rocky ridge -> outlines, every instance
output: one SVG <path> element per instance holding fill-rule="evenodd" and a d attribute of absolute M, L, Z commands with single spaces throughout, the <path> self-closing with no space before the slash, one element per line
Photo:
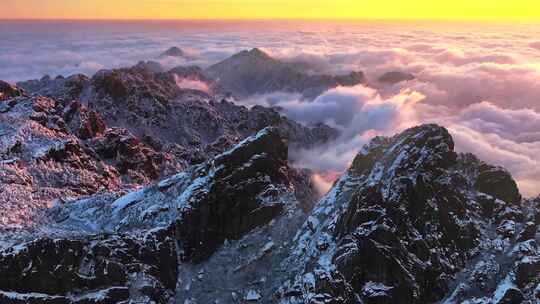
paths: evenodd
<path fill-rule="evenodd" d="M 286 281 L 278 293 L 279 303 L 535 303 L 540 298 L 537 291 L 540 278 L 538 266 L 537 225 L 534 221 L 539 211 L 537 203 L 522 201 L 515 183 L 506 170 L 485 164 L 471 155 L 459 155 L 454 152 L 452 138 L 445 129 L 435 125 L 427 125 L 410 129 L 392 138 L 376 138 L 359 152 L 348 172 L 339 179 L 332 190 L 317 205 L 295 237 L 297 244 L 287 261 L 288 265 L 296 265 L 294 279 Z"/>
<path fill-rule="evenodd" d="M 0 298 L 3 303 L 118 303 L 129 300 L 144 303 L 168 303 L 174 294 L 178 277 L 179 263 L 196 263 L 207 258 L 228 239 L 236 239 L 292 210 L 298 210 L 292 179 L 295 173 L 287 164 L 287 146 L 276 129 L 266 129 L 247 139 L 225 153 L 150 187 L 119 197 L 113 194 L 91 197 L 58 205 L 49 210 L 49 223 L 42 226 L 42 232 L 32 236 L 33 240 L 6 248 L 0 252 Z"/>
<path fill-rule="evenodd" d="M 537 243 L 539 238 L 540 199 L 521 199 L 513 180 L 506 170 L 486 164 L 472 155 L 454 153 L 452 138 L 445 129 L 436 125 L 423 125 L 389 138 L 377 137 L 360 150 L 350 169 L 338 179 L 331 190 L 311 209 L 302 209 L 295 195 L 294 170 L 287 165 L 287 147 L 277 128 L 265 129 L 243 141 L 228 151 L 149 187 L 121 196 L 106 194 L 63 203 L 51 209 L 42 236 L 33 235 L 28 243 L 23 241 L 0 252 L 0 271 L 5 278 L 20 275 L 16 280 L 0 281 L 1 296 L 9 303 L 87 303 L 81 299 L 92 299 L 93 303 L 115 303 L 130 300 L 153 301 L 157 303 L 245 303 L 535 303 L 539 296 L 540 273 Z M 32 280 L 40 282 L 49 275 L 51 282 L 68 282 L 61 286 L 30 284 Z M 52 256 L 39 263 L 35 263 L 37 251 L 42 256 Z M 151 253 L 160 257 L 156 261 L 145 256 Z"/>
<path fill-rule="evenodd" d="M 324 143 L 338 136 L 337 131 L 325 125 L 303 126 L 280 115 L 276 110 L 258 106 L 250 109 L 201 91 L 184 89 L 177 86 L 175 76 L 202 75 L 200 69 L 191 67 L 179 67 L 164 73 L 147 70 L 139 64 L 135 67 L 109 71 L 101 71 L 91 78 L 81 75 L 43 79 L 21 83 L 17 86 L 8 84 L 2 85 L 2 95 L 7 98 L 0 103 L 0 126 L 1 182 L 3 186 L 0 197 L 5 207 L 0 213 L 2 229 L 31 225 L 39 221 L 38 214 L 40 209 L 47 208 L 58 202 L 105 191 L 125 192 L 175 174 L 191 165 L 203 162 L 224 151 L 244 138 L 268 126 L 276 126 L 282 134 L 290 140 L 291 146 L 308 147 Z M 316 193 L 310 187 L 309 176 L 298 172 L 296 182 L 306 186 L 298 192 L 305 204 L 309 204 Z"/>
<path fill-rule="evenodd" d="M 340 86 L 353 86 L 361 84 L 365 84 L 365 77 L 363 72 L 354 71 L 346 75 L 313 75 L 297 70 L 289 64 L 273 58 L 262 50 L 256 48 L 248 51 L 243 51 L 223 61 L 211 66 L 204 71 L 206 75 L 213 79 L 229 91 L 236 97 L 241 98 L 275 92 L 287 92 L 298 93 L 307 99 L 311 99 L 321 94 L 328 89 Z"/>
<path fill-rule="evenodd" d="M 0 303 L 446 303 L 537 303 L 540 299 L 540 255 L 538 250 L 540 215 L 540 199 L 523 199 L 508 170 L 484 163 L 473 155 L 455 153 L 453 140 L 447 130 L 437 125 L 421 125 L 391 137 L 376 137 L 359 151 L 349 170 L 340 177 L 329 192 L 314 205 L 308 174 L 287 164 L 290 147 L 308 148 L 336 137 L 336 131 L 326 125 L 303 126 L 281 116 L 275 109 L 239 107 L 216 92 L 179 88 L 177 77 L 203 81 L 205 71 L 192 67 L 178 67 L 175 72 L 158 71 L 145 62 L 131 68 L 102 71 L 90 78 L 83 76 L 49 78 L 12 85 L 0 82 L 0 191 L 2 235 L 0 239 Z M 267 55 L 253 50 L 256 58 Z M 214 89 L 223 86 L 216 81 Z"/>

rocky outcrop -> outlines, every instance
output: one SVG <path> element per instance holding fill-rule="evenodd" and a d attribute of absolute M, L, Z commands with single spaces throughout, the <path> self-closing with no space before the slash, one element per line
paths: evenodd
<path fill-rule="evenodd" d="M 139 70 L 144 70 L 151 73 L 163 73 L 167 70 L 158 62 L 154 61 L 141 61 L 133 68 L 141 69 Z"/>
<path fill-rule="evenodd" d="M 63 102 L 67 102 L 78 98 L 89 85 L 89 78 L 86 76 L 81 74 L 77 74 L 67 77 L 59 76 L 55 78 L 51 78 L 50 76 L 45 76 L 38 80 L 32 80 L 20 82 L 17 85 L 33 94 L 51 98 Z"/>
<path fill-rule="evenodd" d="M 1 182 L 0 200 L 3 204 L 0 213 L 1 229 L 37 224 L 36 212 L 40 209 L 51 205 L 56 199 L 92 194 L 101 190 L 116 190 L 120 183 L 117 170 L 92 153 L 91 149 L 78 136 L 82 123 L 69 120 L 61 103 L 46 97 L 36 96 L 13 99 L 9 101 L 10 107 L 0 117 L 0 152 Z M 99 131 L 99 127 L 93 129 Z"/>
<path fill-rule="evenodd" d="M 415 76 L 412 74 L 404 72 L 396 71 L 393 71 L 382 74 L 378 79 L 379 82 L 384 83 L 391 84 L 391 85 L 406 81 L 414 80 Z"/>
<path fill-rule="evenodd" d="M 137 180 L 137 175 L 144 176 L 138 183 L 144 184 L 145 180 L 156 180 L 160 175 L 160 168 L 162 168 L 165 162 L 170 160 L 166 155 L 158 153 L 151 147 L 142 142 L 139 138 L 135 137 L 126 130 L 114 128 L 108 130 L 100 137 L 90 143 L 96 153 L 102 158 L 114 162 L 114 166 L 118 170 L 120 174 L 128 175 L 133 179 Z"/>
<path fill-rule="evenodd" d="M 240 239 L 251 231 L 283 216 L 290 210 L 298 210 L 291 181 L 292 170 L 287 165 L 287 144 L 276 129 L 267 128 L 248 138 L 215 158 L 152 186 L 117 198 L 95 196 L 78 201 L 64 202 L 51 209 L 49 213 L 51 223 L 41 226 L 42 230 L 54 231 L 55 237 L 37 235 L 35 239 L 0 251 L 0 298 L 7 303 L 115 303 L 129 301 L 167 303 L 175 292 L 179 273 L 179 263 L 200 263 L 206 260 L 228 240 Z"/>
<path fill-rule="evenodd" d="M 536 300 L 540 269 L 537 234 L 538 200 L 516 200 L 519 194 L 513 191 L 511 176 L 501 169 L 489 166 L 470 155 L 457 155 L 451 135 L 438 125 L 424 125 L 409 129 L 393 137 L 377 137 L 360 150 L 348 171 L 336 181 L 333 188 L 315 206 L 306 208 L 298 199 L 296 184 L 298 172 L 287 166 L 288 149 L 280 128 L 267 128 L 240 142 L 230 149 L 151 186 L 121 195 L 108 193 L 62 202 L 50 209 L 39 230 L 46 234 L 26 235 L 34 241 L 12 239 L 10 248 L 0 251 L 0 278 L 0 298 L 8 303 L 103 303 L 125 301 L 179 302 L 234 303 L 242 300 L 263 303 L 438 303 L 460 303 L 467 301 L 482 303 L 501 303 Z M 109 160 L 120 155 L 143 159 L 144 144 L 111 128 L 96 153 Z M 67 144 L 65 148 L 48 153 L 46 157 L 70 162 L 80 148 Z M 510 191 L 490 192 L 477 185 L 489 183 Z M 29 182 L 24 175 L 11 177 L 22 185 Z M 44 109 L 47 103 L 41 103 L 33 108 Z"/>
<path fill-rule="evenodd" d="M 486 165 L 482 165 L 479 169 L 478 176 L 475 183 L 476 190 L 490 195 L 498 199 L 511 203 L 518 203 L 522 200 L 516 183 L 512 178 L 509 172 L 503 168 Z"/>
<path fill-rule="evenodd" d="M 479 192 L 476 185 L 489 181 L 499 185 L 511 185 L 512 177 L 486 179 L 482 174 L 485 164 L 477 163 L 477 167 L 464 166 L 465 158 L 454 153 L 452 138 L 445 129 L 435 125 L 425 125 L 410 129 L 391 138 L 377 138 L 363 148 L 355 159 L 349 171 L 337 181 L 334 187 L 314 208 L 313 212 L 297 235 L 296 249 L 286 263 L 297 266 L 291 279 L 286 281 L 276 293 L 281 303 L 304 303 L 311 301 L 339 301 L 336 303 L 434 303 L 443 300 L 447 303 L 461 303 L 466 300 L 481 303 L 502 303 L 520 298 L 534 300 L 533 292 L 538 280 L 535 263 L 538 254 L 534 237 L 537 225 L 520 223 L 525 219 L 509 214 L 525 214 L 529 207 L 516 200 L 517 196 L 512 187 L 509 196 L 503 196 L 507 201 Z M 502 228 L 512 233 L 495 234 Z M 504 218 L 507 222 L 501 224 L 496 218 Z"/>
<path fill-rule="evenodd" d="M 76 134 L 80 139 L 85 140 L 96 137 L 104 133 L 107 127 L 101 115 L 97 111 L 90 110 L 78 101 L 72 101 L 63 109 L 63 118 L 73 134 Z"/>
<path fill-rule="evenodd" d="M 208 81 L 200 69 L 192 67 L 176 68 L 168 72 L 155 72 L 142 65 L 130 68 L 99 72 L 90 79 L 81 75 L 43 79 L 20 83 L 26 90 L 10 85 L 21 96 L 11 97 L 0 104 L 0 135 L 0 153 L 4 193 L 0 190 L 0 199 L 4 201 L 6 207 L 0 214 L 3 226 L 34 225 L 37 210 L 61 201 L 102 191 L 120 191 L 135 188 L 172 175 L 192 165 L 202 163 L 223 152 L 245 138 L 268 126 L 277 126 L 280 134 L 290 140 L 291 146 L 307 148 L 327 142 L 339 136 L 337 131 L 325 125 L 305 127 L 280 115 L 276 110 L 260 107 L 249 109 L 225 100 L 217 101 L 206 92 L 181 89 L 176 82 L 178 77 L 200 77 L 200 81 Z M 306 175 L 297 174 L 295 184 L 311 187 Z M 313 196 L 309 195 L 310 189 L 298 191 L 304 193 L 305 206 L 312 205 Z"/>
<path fill-rule="evenodd" d="M 361 149 L 349 168 L 322 199 L 313 206 L 313 191 L 308 171 L 292 169 L 288 164 L 288 147 L 305 149 L 330 141 L 340 135 L 327 125 L 303 126 L 280 115 L 276 110 L 258 106 L 247 109 L 213 93 L 178 86 L 179 78 L 218 83 L 205 71 L 191 66 L 166 72 L 152 68 L 152 63 L 143 63 L 131 68 L 102 71 L 91 78 L 80 76 L 42 79 L 1 88 L 6 99 L 0 102 L 0 225 L 0 302 L 5 303 L 172 303 L 229 303 L 248 302 L 289 304 L 312 303 L 502 303 L 537 301 L 539 293 L 540 257 L 538 250 L 539 199 L 522 199 L 511 175 L 505 169 L 488 165 L 469 154 L 456 154 L 449 131 L 435 124 L 414 127 L 392 137 L 377 137 Z M 210 69 L 234 74 L 245 64 L 266 76 L 252 77 L 244 84 L 252 88 L 305 93 L 332 85 L 355 85 L 363 76 L 309 76 L 282 68 L 282 64 L 257 49 L 239 54 Z"/>
<path fill-rule="evenodd" d="M 24 92 L 20 89 L 6 82 L 2 81 L 0 81 L 0 101 L 2 101 L 20 96 L 24 94 Z"/>
<path fill-rule="evenodd" d="M 221 90 L 196 67 L 178 67 L 166 73 L 152 73 L 136 68 L 104 71 L 94 76 L 91 92 L 84 96 L 90 109 L 100 113 L 108 126 L 125 128 L 138 137 L 148 136 L 160 139 L 166 150 L 178 144 L 192 155 L 198 150 L 210 150 L 218 141 L 234 143 L 268 126 L 276 126 L 290 139 L 291 143 L 305 146 L 320 144 L 338 136 L 336 131 L 325 125 L 321 125 L 308 128 L 282 116 L 276 110 L 259 107 L 248 109 L 225 100 L 216 100 L 208 94 Z M 179 88 L 176 82 L 179 78 L 205 82 L 209 84 L 212 92 L 204 92 Z M 229 145 L 215 152 L 223 152 Z M 210 154 L 206 157 L 211 157 L 216 154 Z"/>
<path fill-rule="evenodd" d="M 281 214 L 285 210 L 285 206 L 274 201 L 279 187 L 290 186 L 291 181 L 289 176 L 287 164 L 287 147 L 275 129 L 265 129 L 252 138 L 248 139 L 229 151 L 216 157 L 212 162 L 213 170 L 209 189 L 199 192 L 190 208 L 180 213 L 180 220 L 176 222 L 177 233 L 183 250 L 182 261 L 188 261 L 199 262 L 207 258 L 227 239 L 237 239 L 247 232 L 258 226 L 262 226 Z"/>
<path fill-rule="evenodd" d="M 173 228 L 151 230 L 139 238 L 127 235 L 111 235 L 91 236 L 69 239 L 55 239 L 43 237 L 0 252 L 0 298 L 3 303 L 117 303 L 130 300 L 159 303 L 166 303 L 174 293 L 178 268 Z"/>

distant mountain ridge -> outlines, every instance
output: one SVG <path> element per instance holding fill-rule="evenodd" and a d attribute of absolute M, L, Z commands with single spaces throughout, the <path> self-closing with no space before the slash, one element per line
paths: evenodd
<path fill-rule="evenodd" d="M 269 93 L 278 91 L 299 93 L 303 95 L 307 98 L 313 98 L 327 90 L 339 86 L 352 86 L 365 83 L 365 77 L 363 72 L 352 72 L 347 75 L 310 75 L 296 70 L 289 64 L 273 58 L 270 55 L 257 48 L 248 51 L 246 50 L 236 54 L 204 70 L 205 74 L 213 79 L 236 96 L 243 97 L 259 94 Z"/>
<path fill-rule="evenodd" d="M 159 56 L 164 57 L 183 57 L 185 56 L 185 52 L 181 49 L 178 47 L 172 47 L 168 49 Z"/>

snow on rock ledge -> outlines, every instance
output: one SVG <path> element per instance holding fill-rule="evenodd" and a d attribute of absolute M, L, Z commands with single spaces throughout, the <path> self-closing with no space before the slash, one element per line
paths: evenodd
<path fill-rule="evenodd" d="M 452 138 L 446 129 L 436 125 L 421 125 L 389 138 L 377 137 L 359 152 L 349 171 L 338 180 L 332 190 L 318 202 L 311 215 L 296 236 L 296 248 L 285 263 L 292 266 L 290 280 L 286 281 L 276 293 L 282 304 L 296 304 L 314 301 L 318 303 L 419 303 L 462 303 L 469 299 L 473 303 L 494 303 L 490 300 L 497 289 L 499 278 L 509 277 L 512 284 L 520 285 L 524 299 L 533 299 L 533 291 L 540 279 L 533 258 L 522 260 L 522 256 L 538 256 L 532 225 L 523 223 L 534 219 L 531 203 L 521 202 L 511 177 L 506 171 L 495 170 L 469 155 L 456 155 Z M 496 234 L 496 229 L 501 220 L 513 220 L 515 232 L 510 238 Z M 491 260 L 507 266 L 498 268 L 482 262 Z M 512 250 L 514 244 L 523 250 Z M 521 275 L 516 283 L 515 272 Z M 502 192 L 491 193 L 487 188 Z M 305 277 L 310 277 L 310 283 L 306 284 Z M 489 171 L 489 177 L 481 174 Z"/>

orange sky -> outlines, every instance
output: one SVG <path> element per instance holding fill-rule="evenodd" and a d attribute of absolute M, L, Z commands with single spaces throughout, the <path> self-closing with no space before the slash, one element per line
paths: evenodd
<path fill-rule="evenodd" d="M 0 18 L 5 19 L 275 19 L 279 18 L 338 19 L 482 19 L 497 20 L 540 19 L 540 0 L 454 0 L 448 1 L 426 0 L 336 0 L 327 1 L 319 0 L 83 0 L 1 0 Z"/>

